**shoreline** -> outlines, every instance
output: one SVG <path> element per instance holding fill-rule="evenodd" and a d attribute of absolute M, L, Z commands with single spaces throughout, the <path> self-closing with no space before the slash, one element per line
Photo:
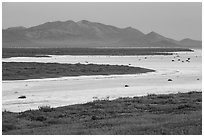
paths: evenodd
<path fill-rule="evenodd" d="M 34 82 L 49 81 L 56 81 L 71 80 L 76 80 L 81 79 L 79 80 L 87 79 L 85 80 L 94 79 L 110 78 L 117 78 L 130 77 L 134 77 L 142 75 L 153 74 L 157 73 L 157 71 L 152 72 L 141 73 L 135 74 L 119 74 L 103 75 L 89 75 L 73 76 L 66 76 L 51 78 L 47 78 L 33 79 L 17 80 L 2 80 L 2 83 L 6 83 L 19 82 Z"/>

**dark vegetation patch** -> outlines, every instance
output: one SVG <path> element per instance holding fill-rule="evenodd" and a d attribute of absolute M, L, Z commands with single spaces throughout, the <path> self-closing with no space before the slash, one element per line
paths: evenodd
<path fill-rule="evenodd" d="M 74 105 L 55 108 L 51 108 L 48 106 L 39 107 L 39 110 L 31 110 L 19 113 L 3 112 L 2 115 L 2 128 L 3 134 L 74 134 L 126 134 L 124 135 L 131 134 L 172 134 L 176 135 L 185 134 L 202 134 L 202 92 L 190 92 L 188 93 L 183 93 L 158 95 L 152 94 L 146 96 L 129 98 L 130 97 L 116 99 L 111 101 L 107 100 L 97 100 L 84 104 L 80 104 Z"/>
<path fill-rule="evenodd" d="M 2 51 L 2 56 L 3 58 L 18 57 L 50 57 L 46 55 L 119 55 L 117 56 L 124 55 L 170 55 L 174 54 L 171 52 L 176 52 L 187 51 L 192 52 L 193 50 L 185 48 L 3 48 Z"/>
<path fill-rule="evenodd" d="M 101 75 L 122 74 L 134 74 L 150 72 L 154 72 L 154 70 L 144 68 L 127 66 L 121 65 L 107 65 L 87 64 L 79 64 L 81 63 L 75 64 L 69 64 L 49 63 L 45 63 L 25 62 L 3 62 L 2 65 L 2 76 L 3 80 L 17 80 L 32 79 L 47 78 L 51 78 L 67 76 L 71 76 L 92 75 Z"/>

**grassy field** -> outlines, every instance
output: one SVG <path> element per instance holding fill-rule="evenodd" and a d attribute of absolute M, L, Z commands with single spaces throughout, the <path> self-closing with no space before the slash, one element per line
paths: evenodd
<path fill-rule="evenodd" d="M 48 78 L 52 78 L 68 76 L 72 76 L 93 75 L 99 75 L 128 74 L 134 74 L 150 72 L 154 72 L 154 70 L 143 68 L 137 67 L 133 67 L 121 65 L 109 65 L 85 64 L 69 64 L 49 63 L 45 63 L 25 62 L 3 62 L 2 65 L 2 79 L 5 80 L 20 80 L 31 79 Z"/>
<path fill-rule="evenodd" d="M 202 135 L 202 92 L 187 92 L 189 93 L 184 93 L 161 95 L 156 95 L 152 94 L 142 97 L 124 98 L 120 98 L 111 101 L 107 99 L 105 100 L 98 100 L 84 104 L 80 104 L 55 108 L 51 108 L 48 106 L 43 106 L 39 107 L 39 110 L 31 110 L 19 113 L 5 112 L 2 113 L 2 126 L 3 134 L 59 134 L 96 134 L 125 135 L 132 134 L 136 135 L 141 134 L 151 135 L 156 134 L 175 134 L 181 135 L 188 134 L 194 135 L 197 134 Z"/>
<path fill-rule="evenodd" d="M 16 57 L 40 57 L 44 56 L 45 57 L 49 57 L 46 55 L 171 55 L 174 53 L 172 52 L 186 51 L 190 52 L 193 51 L 193 50 L 185 48 L 3 48 L 2 51 L 2 56 L 3 58 Z"/>

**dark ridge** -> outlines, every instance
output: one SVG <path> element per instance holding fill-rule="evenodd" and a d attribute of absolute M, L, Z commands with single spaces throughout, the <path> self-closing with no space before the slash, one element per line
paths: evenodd
<path fill-rule="evenodd" d="M 18 57 L 35 57 L 38 55 L 45 55 L 43 56 L 50 55 L 113 55 L 117 56 L 134 55 L 172 55 L 174 51 L 175 52 L 192 52 L 193 50 L 186 48 L 3 48 L 2 51 L 2 56 L 3 58 Z"/>

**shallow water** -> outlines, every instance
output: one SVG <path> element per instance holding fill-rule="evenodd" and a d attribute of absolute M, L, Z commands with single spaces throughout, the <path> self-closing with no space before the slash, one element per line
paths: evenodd
<path fill-rule="evenodd" d="M 176 55 L 164 56 L 163 55 L 157 56 L 69 56 L 65 55 L 61 56 L 53 55 L 49 58 L 45 57 L 40 58 L 38 57 L 20 57 L 3 59 L 4 62 L 45 62 L 68 63 L 79 63 L 86 64 L 90 63 L 99 64 L 109 64 L 126 65 L 149 68 L 156 70 L 156 72 L 134 75 L 120 75 L 98 76 L 89 76 L 69 77 L 57 78 L 37 79 L 27 80 L 7 81 L 3 81 L 3 96 L 2 101 L 4 109 L 17 112 L 32 109 L 36 109 L 40 106 L 47 105 L 54 107 L 79 103 L 83 103 L 97 99 L 95 98 L 102 99 L 109 97 L 110 99 L 114 99 L 118 97 L 135 96 L 139 96 L 153 93 L 160 94 L 167 93 L 188 92 L 194 90 L 201 91 L 202 85 L 202 58 L 201 49 L 193 53 L 189 52 L 185 53 L 177 53 L 180 57 Z M 27 99 L 17 99 L 21 95 L 25 95 Z M 190 58 L 190 62 L 186 62 L 186 58 Z M 174 81 L 168 82 L 169 78 Z M 130 87 L 125 87 L 126 83 Z M 178 61 L 179 58 L 182 61 Z M 176 60 L 173 63 L 172 60 Z"/>

